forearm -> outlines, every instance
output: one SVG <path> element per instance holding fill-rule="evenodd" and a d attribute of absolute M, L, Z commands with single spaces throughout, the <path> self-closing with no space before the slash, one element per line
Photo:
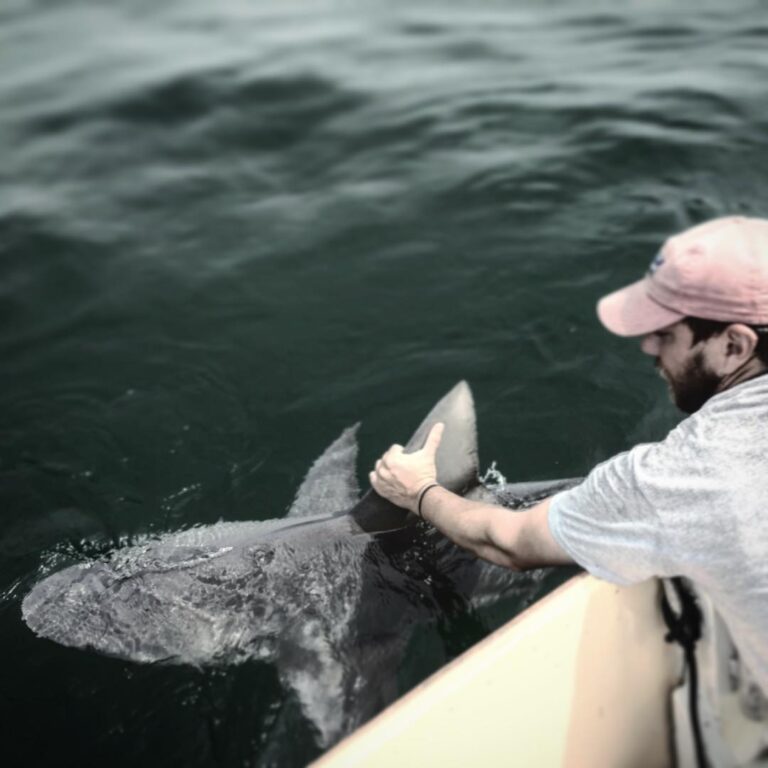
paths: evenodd
<path fill-rule="evenodd" d="M 467 500 L 438 486 L 429 490 L 423 498 L 421 510 L 422 517 L 437 528 L 456 544 L 495 564 L 518 570 L 523 570 L 545 564 L 533 541 L 526 536 L 525 519 L 529 512 L 516 512 L 500 506 Z"/>
<path fill-rule="evenodd" d="M 512 511 L 501 506 L 470 501 L 454 494 L 438 485 L 436 479 L 435 454 L 441 439 L 443 424 L 436 424 L 431 430 L 422 449 L 407 455 L 402 446 L 394 445 L 377 462 L 369 476 L 373 489 L 393 503 L 419 514 L 458 545 L 493 563 L 517 570 L 522 570 L 547 565 L 572 563 L 571 559 L 554 539 L 549 527 L 549 498 L 524 511 Z"/>

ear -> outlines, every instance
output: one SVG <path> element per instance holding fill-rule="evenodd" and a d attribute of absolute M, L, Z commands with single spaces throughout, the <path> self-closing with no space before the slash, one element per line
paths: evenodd
<path fill-rule="evenodd" d="M 724 344 L 724 361 L 728 373 L 740 367 L 753 356 L 755 348 L 758 342 L 758 337 L 756 332 L 748 326 L 740 323 L 736 323 L 728 326 L 722 334 L 722 340 Z"/>

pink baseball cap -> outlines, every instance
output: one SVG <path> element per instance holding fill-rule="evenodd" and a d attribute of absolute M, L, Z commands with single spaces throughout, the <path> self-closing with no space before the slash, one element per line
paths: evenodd
<path fill-rule="evenodd" d="M 717 219 L 696 226 L 668 239 L 652 262 L 645 278 L 600 299 L 597 306 L 598 317 L 608 330 L 620 336 L 638 336 L 653 332 L 689 316 L 712 320 L 744 323 L 750 325 L 768 325 L 768 220 L 735 216 Z"/>

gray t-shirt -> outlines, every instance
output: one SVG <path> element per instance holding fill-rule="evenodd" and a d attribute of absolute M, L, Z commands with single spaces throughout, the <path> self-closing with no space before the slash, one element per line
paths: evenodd
<path fill-rule="evenodd" d="M 621 584 L 635 583 L 654 576 L 684 576 L 708 593 L 725 622 L 746 663 L 763 688 L 768 693 L 768 376 L 759 376 L 714 396 L 696 413 L 683 421 L 660 443 L 642 444 L 597 466 L 579 486 L 554 496 L 549 509 L 549 526 L 556 541 L 579 564 L 598 578 Z"/>

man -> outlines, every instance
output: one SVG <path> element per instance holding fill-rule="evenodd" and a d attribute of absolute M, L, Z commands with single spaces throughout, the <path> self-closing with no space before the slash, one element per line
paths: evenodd
<path fill-rule="evenodd" d="M 768 294 L 768 220 L 731 217 L 705 223 L 667 240 L 643 279 L 600 300 L 597 315 L 608 330 L 622 336 L 641 336 L 640 349 L 653 357 L 675 403 L 690 415 L 660 443 L 642 444 L 597 466 L 580 486 L 553 496 L 522 514 L 463 499 L 436 485 L 434 459 L 443 425 L 435 426 L 421 451 L 405 455 L 401 446 L 393 446 L 377 463 L 369 478 L 375 490 L 395 503 L 419 514 L 458 544 L 491 562 L 520 570 L 546 565 L 577 563 L 599 578 L 627 585 L 650 577 L 685 576 L 708 594 L 724 620 L 744 660 L 766 693 L 768 689 L 768 375 Z"/>

